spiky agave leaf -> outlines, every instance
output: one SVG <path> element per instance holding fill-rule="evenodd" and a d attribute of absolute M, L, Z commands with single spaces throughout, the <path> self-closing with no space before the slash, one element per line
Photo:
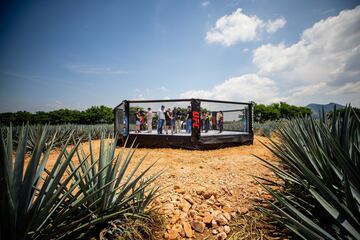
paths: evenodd
<path fill-rule="evenodd" d="M 67 214 L 74 214 L 74 209 L 83 205 L 87 206 L 87 212 L 80 212 L 76 214 L 81 218 L 81 222 L 70 222 L 63 226 L 62 231 L 68 233 L 62 235 L 61 238 L 66 238 L 70 235 L 104 222 L 118 218 L 123 218 L 128 215 L 137 218 L 145 217 L 144 210 L 149 205 L 156 195 L 158 187 L 150 188 L 150 184 L 163 172 L 159 172 L 145 179 L 145 176 L 155 163 L 152 164 L 141 172 L 139 169 L 146 156 L 142 157 L 132 169 L 128 169 L 132 160 L 136 149 L 133 142 L 126 154 L 124 146 L 115 157 L 116 136 L 106 140 L 103 133 L 100 140 L 100 151 L 98 156 L 95 155 L 92 149 L 91 137 L 89 137 L 89 155 L 85 155 L 85 151 L 82 146 L 78 150 L 78 155 L 79 160 L 84 162 L 83 167 L 79 173 L 73 175 L 74 181 L 79 182 L 79 191 L 77 194 L 77 202 L 71 203 L 74 207 L 66 209 L 59 218 L 55 219 L 54 224 L 62 222 L 67 218 Z M 73 166 L 70 172 L 73 171 Z"/>
<path fill-rule="evenodd" d="M 36 239 L 67 238 L 72 234 L 76 234 L 90 226 L 94 226 L 100 223 L 117 218 L 121 218 L 130 214 L 134 217 L 142 217 L 144 210 L 156 194 L 157 188 L 147 189 L 160 173 L 146 179 L 144 177 L 152 166 L 139 173 L 139 167 L 144 158 L 139 162 L 125 179 L 131 161 L 135 150 L 131 147 L 125 156 L 125 148 L 115 157 L 116 138 L 105 139 L 105 133 L 101 134 L 101 139 L 100 143 L 101 149 L 99 156 L 95 156 L 92 146 L 90 133 L 88 138 L 89 140 L 90 152 L 87 156 L 83 148 L 79 148 L 81 140 L 72 135 L 74 131 L 68 132 L 68 138 L 57 157 L 51 170 L 45 168 L 51 150 L 57 137 L 56 133 L 49 133 L 49 127 L 45 126 L 30 133 L 31 127 L 27 125 L 19 132 L 15 159 L 13 161 L 12 128 L 7 129 L 7 133 L 0 136 L 0 168 L 1 220 L 0 231 L 1 239 L 23 239 L 27 237 Z M 33 137 L 32 148 L 28 163 L 25 163 L 29 135 Z M 69 143 L 73 140 L 77 141 L 75 145 L 69 149 Z"/>
<path fill-rule="evenodd" d="M 342 116 L 334 114 L 332 119 L 326 119 L 323 117 L 319 122 L 309 117 L 295 119 L 280 127 L 279 132 L 282 142 L 278 143 L 274 142 L 268 147 L 281 161 L 283 168 L 275 166 L 268 161 L 261 159 L 272 171 L 287 184 L 283 192 L 273 190 L 269 187 L 265 187 L 278 202 L 272 205 L 276 211 L 274 215 L 290 229 L 301 237 L 307 239 L 333 239 L 360 239 L 360 168 L 359 164 L 360 122 L 358 116 L 349 105 Z"/>
<path fill-rule="evenodd" d="M 123 218 L 126 216 L 131 216 L 136 218 L 145 216 L 144 211 L 157 194 L 158 187 L 150 188 L 149 185 L 162 173 L 160 172 L 146 179 L 144 177 L 153 165 L 151 165 L 141 172 L 139 168 L 146 156 L 143 157 L 130 171 L 129 166 L 135 151 L 132 146 L 125 155 L 125 148 L 122 148 L 119 154 L 115 157 L 116 138 L 106 139 L 103 133 L 100 142 L 100 152 L 97 157 L 92 147 L 91 136 L 89 136 L 89 154 L 85 154 L 85 151 L 82 146 L 77 149 L 78 164 L 70 162 L 68 170 L 68 178 L 63 182 L 66 186 L 70 185 L 64 194 L 68 199 L 65 204 L 56 215 L 51 218 L 51 224 L 57 227 L 50 232 L 41 231 L 41 234 L 47 238 L 68 238 L 75 235 L 84 230 L 110 220 Z M 44 219 L 46 215 L 42 215 L 38 217 Z M 126 178 L 124 174 L 128 174 Z"/>
<path fill-rule="evenodd" d="M 29 131 L 29 125 L 23 127 L 19 135 L 19 140 L 14 160 L 13 161 L 12 136 L 12 127 L 8 128 L 7 138 L 0 136 L 0 169 L 1 205 L 1 222 L 0 233 L 2 239 L 23 239 L 27 236 L 28 232 L 46 223 L 42 221 L 35 221 L 38 215 L 45 214 L 50 217 L 57 211 L 59 207 L 47 201 L 42 201 L 45 195 L 50 196 L 58 201 L 63 196 L 62 192 L 56 193 L 56 190 L 62 187 L 61 179 L 65 171 L 51 172 L 44 180 L 42 175 L 46 175 L 45 167 L 52 147 L 52 140 L 44 153 L 46 142 L 48 135 L 48 128 L 46 125 L 38 135 L 33 150 L 30 154 L 29 160 L 25 164 Z M 56 163 L 62 166 L 62 168 L 66 168 L 72 157 L 75 152 L 74 150 L 63 163 L 61 153 Z"/>

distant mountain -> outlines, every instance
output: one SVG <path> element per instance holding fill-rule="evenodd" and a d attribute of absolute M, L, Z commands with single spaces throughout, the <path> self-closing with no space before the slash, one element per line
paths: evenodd
<path fill-rule="evenodd" d="M 319 112 L 321 112 L 324 108 L 325 114 L 326 114 L 331 111 L 333 111 L 335 105 L 336 107 L 336 109 L 341 109 L 345 108 L 345 106 L 335 103 L 323 104 L 319 104 L 311 103 L 313 104 L 308 104 L 306 107 L 310 109 L 311 109 L 313 115 L 315 116 L 319 116 Z"/>

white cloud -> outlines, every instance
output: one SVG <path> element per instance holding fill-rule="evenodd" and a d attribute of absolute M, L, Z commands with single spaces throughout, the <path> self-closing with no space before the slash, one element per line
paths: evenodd
<path fill-rule="evenodd" d="M 339 15 L 322 20 L 318 22 L 303 32 L 299 41 L 287 47 L 283 42 L 276 45 L 270 44 L 265 44 L 254 50 L 253 62 L 258 68 L 260 75 L 275 79 L 279 82 L 285 83 L 293 87 L 290 91 L 294 101 L 303 102 L 307 100 L 302 97 L 307 96 L 319 95 L 316 99 L 326 99 L 329 95 L 337 96 L 347 102 L 360 102 L 354 98 L 359 98 L 360 74 L 360 5 L 354 9 L 341 11 Z"/>
<path fill-rule="evenodd" d="M 137 100 L 146 100 L 146 99 L 143 94 L 138 94 L 136 95 L 135 95 L 134 99 Z"/>
<path fill-rule="evenodd" d="M 96 75 L 101 74 L 106 74 L 117 75 L 128 74 L 128 72 L 122 69 L 110 67 L 99 66 L 85 65 L 81 64 L 79 65 L 66 65 L 66 67 L 69 71 L 77 73 L 86 74 L 92 74 Z"/>
<path fill-rule="evenodd" d="M 52 109 L 57 109 L 66 108 L 65 104 L 61 101 L 60 100 L 56 100 L 54 101 L 50 101 L 49 103 L 45 104 L 46 107 Z"/>
<path fill-rule="evenodd" d="M 193 90 L 182 93 L 181 97 L 193 97 L 247 101 L 252 100 L 263 103 L 286 101 L 292 104 L 305 105 L 312 102 L 325 103 L 331 102 L 350 103 L 360 107 L 360 6 L 350 10 L 344 10 L 337 15 L 317 22 L 311 27 L 304 30 L 298 42 L 290 45 L 283 43 L 262 45 L 253 51 L 253 63 L 258 67 L 258 74 L 247 74 L 229 79 L 209 89 Z M 255 16 L 250 17 L 243 14 L 240 9 L 233 13 L 218 20 L 215 27 L 208 34 L 206 39 L 210 42 L 216 42 L 228 46 L 240 41 L 248 39 L 257 39 L 260 28 L 272 33 L 287 24 L 285 19 L 265 22 Z M 244 32 L 233 30 L 242 25 L 237 21 L 242 18 L 255 23 L 256 27 L 252 27 L 252 35 L 248 34 L 246 39 Z M 247 48 L 242 51 L 247 52 Z"/>
<path fill-rule="evenodd" d="M 164 86 L 162 86 L 158 88 L 157 89 L 164 92 L 168 91 L 168 89 Z"/>
<path fill-rule="evenodd" d="M 201 3 L 202 8 L 203 7 L 207 7 L 210 3 L 210 1 L 205 1 Z"/>
<path fill-rule="evenodd" d="M 256 15 L 252 16 L 248 16 L 242 13 L 242 9 L 238 8 L 236 11 L 229 15 L 225 15 L 216 21 L 215 27 L 208 31 L 206 35 L 206 39 L 208 43 L 220 43 L 226 46 L 230 46 L 240 41 L 245 42 L 256 40 L 258 37 L 258 33 L 259 29 L 263 22 Z"/>
<path fill-rule="evenodd" d="M 334 95 L 345 94 L 347 95 L 352 94 L 356 94 L 356 97 L 359 98 L 360 96 L 360 81 L 356 82 L 351 82 L 347 83 L 344 85 L 329 92 L 329 94 Z"/>
<path fill-rule="evenodd" d="M 241 51 L 244 53 L 248 52 L 250 50 L 247 48 L 245 48 Z"/>
<path fill-rule="evenodd" d="M 360 6 L 352 10 L 343 11 L 337 16 L 322 20 L 303 32 L 300 40 L 296 43 L 287 47 L 282 43 L 275 45 L 269 44 L 263 45 L 255 50 L 253 61 L 263 75 L 269 75 L 281 73 L 292 74 L 296 78 L 302 79 L 306 81 L 319 80 L 321 79 L 327 81 L 333 80 L 336 75 L 344 71 L 349 62 L 347 60 L 355 61 L 359 61 L 360 43 Z"/>
<path fill-rule="evenodd" d="M 159 98 L 163 98 L 164 94 L 165 94 L 170 91 L 169 90 L 169 89 L 164 86 L 159 86 L 161 87 L 151 88 L 148 87 L 144 88 L 134 88 L 132 91 L 132 95 L 131 95 L 133 99 L 145 100 L 146 99 L 153 99 L 155 95 L 156 96 L 155 99 Z"/>
<path fill-rule="evenodd" d="M 280 29 L 284 27 L 286 23 L 286 19 L 283 17 L 277 19 L 272 21 L 273 20 L 268 20 L 265 27 L 267 32 L 269 33 L 273 33 Z"/>
<path fill-rule="evenodd" d="M 265 23 L 262 19 L 255 15 L 247 15 L 243 13 L 241 8 L 239 8 L 229 15 L 223 16 L 216 21 L 215 26 L 210 29 L 206 34 L 205 40 L 209 43 L 219 43 L 225 46 L 230 46 L 235 44 L 239 42 L 246 42 L 258 40 L 264 28 L 267 32 L 272 33 L 276 32 L 280 28 L 284 26 L 286 22 L 285 18 L 282 17 L 273 21 L 269 21 Z"/>
<path fill-rule="evenodd" d="M 291 97 L 294 98 L 301 97 L 305 97 L 314 95 L 318 93 L 326 87 L 326 83 L 324 82 L 320 82 L 316 84 L 315 84 L 300 86 L 301 87 L 296 87 L 293 89 L 291 89 L 292 94 Z"/>
<path fill-rule="evenodd" d="M 227 80 L 220 84 L 215 86 L 211 89 L 207 90 L 192 90 L 185 92 L 180 95 L 181 98 L 199 98 L 214 99 L 223 100 L 246 101 L 253 101 L 257 102 L 266 103 L 277 102 L 284 99 L 278 97 L 278 89 L 274 81 L 270 79 L 265 77 L 261 77 L 256 74 L 247 74 L 238 77 L 234 77 Z"/>

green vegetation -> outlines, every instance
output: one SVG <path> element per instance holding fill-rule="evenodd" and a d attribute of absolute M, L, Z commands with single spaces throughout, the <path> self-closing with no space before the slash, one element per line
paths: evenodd
<path fill-rule="evenodd" d="M 11 122 L 14 126 L 23 124 L 28 122 L 31 124 L 96 124 L 113 123 L 114 119 L 112 108 L 104 106 L 93 106 L 83 111 L 65 109 L 61 109 L 48 112 L 41 112 L 32 113 L 24 111 L 20 111 L 13 113 L 8 112 L 6 113 L 0 113 L 0 123 L 8 126 Z"/>
<path fill-rule="evenodd" d="M 69 132 L 67 140 L 57 154 L 57 157 L 51 168 L 46 167 L 56 134 L 49 134 L 49 125 L 35 131 L 35 141 L 31 152 L 26 154 L 28 140 L 30 136 L 31 129 L 28 125 L 21 128 L 15 150 L 14 151 L 13 139 L 11 127 L 5 129 L 5 133 L 0 135 L 0 216 L 1 220 L 0 231 L 0 239 L 74 239 L 82 233 L 101 227 L 109 221 L 116 220 L 123 223 L 129 219 L 139 219 L 148 217 L 145 210 L 157 193 L 158 187 L 150 188 L 150 184 L 157 178 L 159 174 L 145 178 L 152 164 L 140 173 L 139 168 L 145 157 L 135 164 L 134 168 L 128 169 L 135 151 L 133 147 L 128 150 L 122 149 L 119 154 L 115 156 L 116 136 L 105 140 L 105 134 L 101 133 L 100 150 L 99 155 L 95 155 L 91 141 L 91 134 L 89 134 L 89 149 L 84 149 L 81 145 L 81 139 L 75 140 L 75 145 L 71 147 L 70 143 L 73 139 L 73 133 Z M 126 226 L 122 227 L 120 223 L 120 231 L 126 231 Z"/>
<path fill-rule="evenodd" d="M 327 116 L 326 117 L 330 119 L 333 117 L 335 111 L 335 115 L 341 115 L 339 116 L 344 117 L 346 113 L 346 108 L 339 109 L 335 108 L 334 110 L 328 112 Z M 352 107 L 353 111 L 358 115 L 356 116 L 360 116 L 360 108 L 358 108 Z M 322 114 L 322 118 L 325 118 L 324 114 Z M 320 114 L 321 116 L 321 111 Z"/>
<path fill-rule="evenodd" d="M 351 107 L 347 107 L 342 114 L 337 114 L 329 118 L 323 118 L 316 120 L 312 117 L 297 118 L 282 125 L 278 130 L 281 142 L 273 141 L 269 148 L 281 161 L 280 166 L 269 161 L 260 158 L 282 181 L 276 182 L 260 178 L 263 185 L 276 200 L 270 203 L 270 208 L 259 208 L 269 214 L 303 239 L 360 239 L 360 117 Z"/>
<path fill-rule="evenodd" d="M 112 136 L 115 127 L 111 124 L 84 125 L 69 124 L 64 124 L 60 125 L 50 125 L 46 126 L 47 130 L 47 135 L 45 141 L 45 149 L 52 144 L 55 147 L 59 147 L 63 145 L 68 139 L 70 133 L 73 141 L 81 140 L 84 141 L 88 141 L 88 137 L 90 136 L 94 139 L 100 139 L 103 132 L 107 136 Z M 36 144 L 38 132 L 42 132 L 46 125 L 29 125 L 29 131 L 27 141 L 27 150 L 33 150 Z M 11 127 L 13 140 L 15 145 L 17 145 L 21 136 L 22 126 L 15 126 Z M 4 137 L 7 135 L 8 128 L 4 126 L 0 126 L 0 130 Z"/>
<path fill-rule="evenodd" d="M 272 137 L 273 133 L 277 130 L 284 121 L 266 121 L 261 123 L 257 122 L 254 122 L 253 129 L 254 127 L 254 133 L 258 135 L 268 137 Z"/>
<path fill-rule="evenodd" d="M 258 122 L 273 121 L 275 121 L 281 119 L 289 119 L 300 116 L 311 115 L 311 111 L 309 108 L 298 106 L 290 105 L 286 103 L 274 103 L 270 105 L 259 104 L 255 104 L 254 111 L 254 120 Z"/>

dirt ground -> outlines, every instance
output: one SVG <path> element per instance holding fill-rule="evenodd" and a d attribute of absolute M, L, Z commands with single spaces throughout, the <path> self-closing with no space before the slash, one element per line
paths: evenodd
<path fill-rule="evenodd" d="M 234 147 L 216 150 L 200 151 L 177 149 L 137 149 L 134 158 L 133 164 L 147 153 L 149 153 L 140 169 L 144 169 L 155 161 L 157 161 L 149 174 L 154 174 L 161 170 L 165 172 L 156 180 L 155 184 L 161 186 L 161 195 L 153 202 L 153 206 L 160 206 L 159 213 L 164 215 L 165 222 L 164 229 L 157 233 L 158 238 L 169 239 L 180 239 L 184 238 L 201 239 L 258 239 L 270 239 L 269 232 L 275 231 L 264 223 L 260 226 L 250 226 L 255 229 L 248 230 L 246 224 L 252 222 L 257 213 L 254 209 L 254 204 L 270 197 L 254 179 L 253 176 L 257 176 L 274 179 L 274 176 L 254 155 L 276 162 L 274 157 L 259 141 L 269 145 L 269 139 L 256 135 L 253 145 Z M 94 140 L 93 147 L 95 151 L 99 152 L 99 140 Z M 56 153 L 49 158 L 55 160 Z M 239 231 L 243 231 L 242 236 L 239 235 Z M 86 142 L 83 147 L 87 149 Z"/>

